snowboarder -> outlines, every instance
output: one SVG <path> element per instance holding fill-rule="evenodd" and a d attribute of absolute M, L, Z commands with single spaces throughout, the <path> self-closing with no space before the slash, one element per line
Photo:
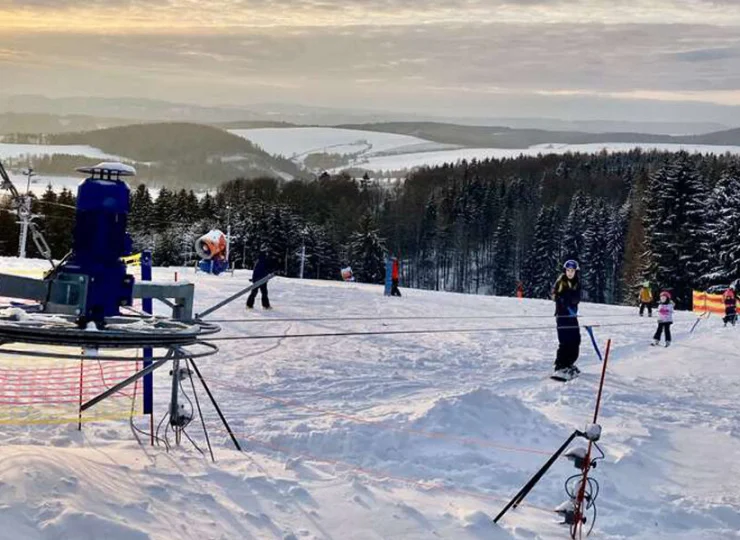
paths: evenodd
<path fill-rule="evenodd" d="M 258 258 L 252 273 L 251 281 L 254 283 L 269 275 L 269 270 L 268 249 L 266 245 L 262 245 L 259 253 Z M 261 301 L 263 309 L 271 309 L 271 307 L 268 296 L 267 282 L 251 291 L 246 302 L 247 309 L 253 309 L 255 300 L 258 292 L 261 292 Z"/>
<path fill-rule="evenodd" d="M 396 296 L 400 297 L 401 295 L 400 291 L 398 287 L 399 281 L 399 262 L 397 258 L 393 256 L 392 261 L 391 284 L 391 296 Z"/>
<path fill-rule="evenodd" d="M 670 292 L 666 291 L 662 291 L 660 294 L 660 301 L 658 307 L 658 327 L 653 337 L 652 345 L 655 346 L 659 345 L 662 333 L 665 331 L 665 347 L 669 347 L 671 343 L 671 333 L 670 328 L 673 322 L 673 317 L 674 305 L 672 301 Z"/>
<path fill-rule="evenodd" d="M 645 308 L 647 308 L 649 317 L 652 317 L 652 309 L 653 297 L 649 282 L 647 281 L 643 283 L 639 293 L 639 314 L 642 318 Z"/>
<path fill-rule="evenodd" d="M 723 320 L 725 328 L 729 322 L 735 327 L 737 317 L 736 310 L 736 302 L 735 285 L 733 284 L 723 293 L 723 297 L 725 308 L 725 315 Z"/>
<path fill-rule="evenodd" d="M 523 284 L 520 280 L 517 284 L 516 291 L 516 297 L 520 299 L 524 298 L 524 291 Z"/>
<path fill-rule="evenodd" d="M 553 296 L 556 306 L 556 323 L 559 343 L 552 378 L 558 380 L 567 381 L 577 376 L 581 372 L 574 364 L 578 358 L 581 340 L 580 330 L 577 315 L 581 294 L 581 288 L 578 274 L 579 266 L 576 260 L 567 260 L 564 265 L 564 272 L 555 283 Z"/>

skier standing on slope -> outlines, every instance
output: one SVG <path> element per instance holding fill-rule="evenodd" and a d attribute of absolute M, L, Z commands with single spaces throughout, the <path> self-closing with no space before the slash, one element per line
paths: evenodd
<path fill-rule="evenodd" d="M 391 282 L 391 296 L 396 296 L 400 297 L 401 293 L 398 287 L 399 283 L 400 269 L 400 264 L 397 257 L 392 257 Z"/>
<path fill-rule="evenodd" d="M 260 251 L 258 258 L 252 273 L 251 281 L 255 283 L 268 275 L 270 271 L 270 263 L 268 259 L 268 249 L 267 245 L 262 245 Z M 246 302 L 247 309 L 253 309 L 257 293 L 261 292 L 261 301 L 263 309 L 271 309 L 271 307 L 268 296 L 267 282 L 251 291 Z"/>
<path fill-rule="evenodd" d="M 662 333 L 665 332 L 665 348 L 671 345 L 671 333 L 670 328 L 673 322 L 673 317 L 674 305 L 671 299 L 671 294 L 667 291 L 662 291 L 660 294 L 660 301 L 658 307 L 658 327 L 653 337 L 653 341 L 651 345 L 655 346 L 659 345 Z"/>
<path fill-rule="evenodd" d="M 555 371 L 553 375 L 564 380 L 568 380 L 578 375 L 580 371 L 574 364 L 578 358 L 581 340 L 580 330 L 577 315 L 581 294 L 579 275 L 579 266 L 576 260 L 567 260 L 564 265 L 564 272 L 555 283 L 553 296 L 556 306 L 556 321 L 559 344 L 554 367 Z"/>
<path fill-rule="evenodd" d="M 735 285 L 733 284 L 723 293 L 723 297 L 725 308 L 725 315 L 723 319 L 724 325 L 725 326 L 730 323 L 735 326 L 737 317 L 736 310 L 736 298 Z"/>
<path fill-rule="evenodd" d="M 649 317 L 652 317 L 652 310 L 653 296 L 651 291 L 649 282 L 647 281 L 643 283 L 639 293 L 639 314 L 642 318 L 645 308 L 647 308 Z"/>

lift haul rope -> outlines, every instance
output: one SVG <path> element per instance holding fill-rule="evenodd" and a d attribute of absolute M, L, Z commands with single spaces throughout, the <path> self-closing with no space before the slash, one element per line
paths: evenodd
<path fill-rule="evenodd" d="M 534 327 L 508 327 L 486 328 L 436 329 L 371 331 L 365 332 L 321 332 L 301 334 L 281 334 L 259 335 L 229 336 L 208 338 L 208 341 L 226 341 L 272 339 L 324 337 L 339 337 L 385 335 L 433 334 L 468 333 L 484 333 L 530 331 L 553 331 L 552 326 L 538 326 Z M 594 328 L 646 325 L 648 323 L 609 323 L 589 325 L 589 327 Z M 582 326 L 570 326 L 568 327 L 560 327 L 560 329 L 578 329 Z"/>

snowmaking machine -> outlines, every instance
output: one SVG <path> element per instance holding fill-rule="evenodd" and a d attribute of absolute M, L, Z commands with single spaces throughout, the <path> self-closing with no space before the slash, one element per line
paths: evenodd
<path fill-rule="evenodd" d="M 196 240 L 194 248 L 197 254 L 201 259 L 198 263 L 197 270 L 215 275 L 218 275 L 229 269 L 228 254 L 228 242 L 224 233 L 217 229 L 213 229 Z"/>

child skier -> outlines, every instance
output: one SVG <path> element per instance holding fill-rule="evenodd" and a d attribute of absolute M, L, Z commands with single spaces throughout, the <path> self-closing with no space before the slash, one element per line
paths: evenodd
<path fill-rule="evenodd" d="M 652 308 L 653 296 L 651 291 L 649 282 L 647 281 L 643 283 L 639 293 L 639 314 L 642 318 L 645 308 L 647 308 L 649 317 L 652 317 Z"/>
<path fill-rule="evenodd" d="M 725 328 L 729 322 L 735 327 L 737 317 L 736 310 L 736 302 L 735 287 L 733 283 L 723 294 L 723 298 L 725 307 L 725 315 L 723 320 Z"/>
<path fill-rule="evenodd" d="M 658 307 L 658 327 L 653 337 L 653 341 L 651 345 L 655 346 L 659 345 L 662 333 L 665 331 L 665 347 L 670 346 L 671 340 L 671 334 L 670 327 L 673 321 L 673 317 L 674 305 L 671 299 L 671 294 L 667 291 L 662 291 L 660 294 L 660 301 Z"/>
<path fill-rule="evenodd" d="M 564 272 L 555 283 L 553 298 L 556 304 L 556 321 L 559 344 L 556 356 L 554 371 L 552 378 L 563 381 L 569 380 L 578 375 L 580 371 L 574 364 L 578 358 L 581 339 L 580 329 L 578 323 L 577 314 L 581 293 L 580 283 L 578 274 L 579 268 L 577 261 L 568 259 L 564 265 Z"/>

